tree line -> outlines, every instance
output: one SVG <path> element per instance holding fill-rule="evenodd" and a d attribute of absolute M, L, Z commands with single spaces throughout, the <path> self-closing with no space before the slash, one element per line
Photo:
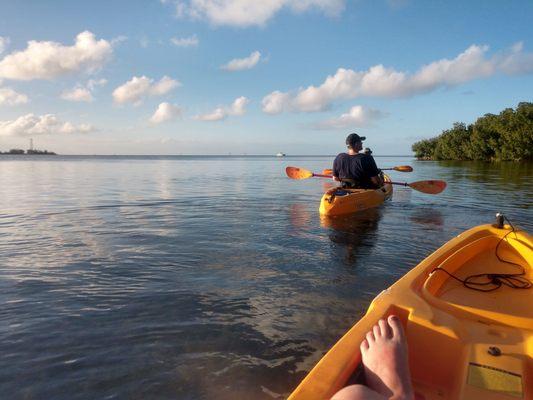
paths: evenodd
<path fill-rule="evenodd" d="M 433 138 L 419 141 L 412 145 L 412 150 L 418 159 L 433 160 L 472 160 L 495 161 L 520 161 L 533 159 L 533 103 L 520 102 L 515 110 L 507 108 L 498 115 L 486 114 L 478 119 L 475 123 L 468 125 L 464 123 L 455 123 L 451 129 L 445 130 L 438 136 Z"/>

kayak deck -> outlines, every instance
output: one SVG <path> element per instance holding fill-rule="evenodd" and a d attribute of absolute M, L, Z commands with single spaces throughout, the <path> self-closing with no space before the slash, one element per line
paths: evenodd
<path fill-rule="evenodd" d="M 365 335 L 378 320 L 392 314 L 399 315 L 405 328 L 409 349 L 409 363 L 416 395 L 419 400 L 448 399 L 533 399 L 533 289 L 517 289 L 504 286 L 490 292 L 481 292 L 467 288 L 444 272 L 438 270 L 431 273 L 437 266 L 463 279 L 477 273 L 520 273 L 520 267 L 500 260 L 512 261 L 524 267 L 527 279 L 533 280 L 532 266 L 533 254 L 530 237 L 523 230 L 509 234 L 510 228 L 500 229 L 490 225 L 484 225 L 470 230 L 453 239 L 423 261 L 392 286 L 374 299 L 365 316 L 346 333 L 319 362 L 291 395 L 289 399 L 327 399 L 351 380 L 361 361 L 359 346 Z"/>
<path fill-rule="evenodd" d="M 385 183 L 383 187 L 376 189 L 353 189 L 336 187 L 329 190 L 322 196 L 319 211 L 321 215 L 332 216 L 344 215 L 349 214 L 379 206 L 386 200 L 392 197 L 393 187 L 389 176 L 385 174 L 383 175 Z"/>

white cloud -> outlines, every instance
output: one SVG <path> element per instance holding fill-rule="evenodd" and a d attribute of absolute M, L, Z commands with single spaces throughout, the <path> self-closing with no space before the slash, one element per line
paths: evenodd
<path fill-rule="evenodd" d="M 192 36 L 184 38 L 171 38 L 171 43 L 178 47 L 194 47 L 198 46 L 199 42 L 199 40 L 196 35 L 192 35 Z"/>
<path fill-rule="evenodd" d="M 490 58 L 486 57 L 488 46 L 471 46 L 452 60 L 444 59 L 436 61 L 422 67 L 414 74 L 399 71 L 379 65 L 372 66 L 367 71 L 356 71 L 349 69 L 339 68 L 335 74 L 327 77 L 320 86 L 310 86 L 306 88 L 301 88 L 294 92 L 285 92 L 275 91 L 264 97 L 262 103 L 264 113 L 275 114 L 285 111 L 292 111 L 315 112 L 327 109 L 333 101 L 340 99 L 351 99 L 362 96 L 391 98 L 408 97 L 432 91 L 442 87 L 452 87 L 476 79 L 488 77 L 497 73 L 513 74 L 533 72 L 533 54 L 523 52 L 521 44 L 516 44 L 510 51 L 496 55 Z"/>
<path fill-rule="evenodd" d="M 227 116 L 227 112 L 224 108 L 220 107 L 219 107 L 209 113 L 203 114 L 201 114 L 193 117 L 193 120 L 194 119 L 202 121 L 217 121 L 225 119 Z"/>
<path fill-rule="evenodd" d="M 0 77 L 18 80 L 51 79 L 75 72 L 83 71 L 91 73 L 101 68 L 108 60 L 112 54 L 112 44 L 104 39 L 96 40 L 95 35 L 87 30 L 77 35 L 73 46 L 66 46 L 56 42 L 48 41 L 29 41 L 26 49 L 6 55 L 0 62 Z"/>
<path fill-rule="evenodd" d="M 176 6 L 176 17 L 183 17 L 187 16 L 194 19 L 205 20 L 209 21 L 212 25 L 225 25 L 241 27 L 256 26 L 262 26 L 276 14 L 284 8 L 287 8 L 296 13 L 301 13 L 313 9 L 319 10 L 329 16 L 334 16 L 339 15 L 345 6 L 345 0 L 271 0 L 267 1 L 233 0 L 189 0 L 187 1 L 177 1 Z"/>
<path fill-rule="evenodd" d="M 193 119 L 203 121 L 217 121 L 225 119 L 228 116 L 240 116 L 244 115 L 246 111 L 245 108 L 250 101 L 247 97 L 241 96 L 234 100 L 232 104 L 228 107 L 218 107 L 210 113 L 202 114 L 194 116 Z"/>
<path fill-rule="evenodd" d="M 243 96 L 241 96 L 234 100 L 234 101 L 227 112 L 228 112 L 229 115 L 239 116 L 244 115 L 246 111 L 245 108 L 249 103 L 250 101 L 249 99 Z"/>
<path fill-rule="evenodd" d="M 79 84 L 75 87 L 69 90 L 62 91 L 61 98 L 69 101 L 84 102 L 91 102 L 95 99 L 92 94 L 95 88 L 107 84 L 107 79 L 91 79 L 87 81 L 85 86 Z"/>
<path fill-rule="evenodd" d="M 178 106 L 167 102 L 162 102 L 164 103 L 160 103 L 157 109 L 150 119 L 151 123 L 158 124 L 173 119 L 180 116 L 183 110 Z"/>
<path fill-rule="evenodd" d="M 249 69 L 253 68 L 260 60 L 261 54 L 259 51 L 254 51 L 247 57 L 239 59 L 234 59 L 230 61 L 226 64 L 219 68 L 229 71 L 237 71 Z"/>
<path fill-rule="evenodd" d="M 93 132 L 95 130 L 93 126 L 86 124 L 75 125 L 70 122 L 66 122 L 60 121 L 54 114 L 48 114 L 40 116 L 36 116 L 33 114 L 27 114 L 14 120 L 0 121 L 0 136 L 20 136 L 43 135 L 62 134 L 85 133 Z"/>
<path fill-rule="evenodd" d="M 92 102 L 94 99 L 89 89 L 82 87 L 76 87 L 72 89 L 64 91 L 61 95 L 61 98 L 65 100 L 80 102 Z"/>
<path fill-rule="evenodd" d="M 290 96 L 288 93 L 284 93 L 279 91 L 274 91 L 268 95 L 263 98 L 262 103 L 262 109 L 265 113 L 272 114 L 276 114 L 280 113 L 285 110 L 290 106 Z"/>
<path fill-rule="evenodd" d="M 0 87 L 0 106 L 5 105 L 11 106 L 16 105 L 24 104 L 29 101 L 27 95 L 19 93 L 10 88 L 6 87 Z"/>
<path fill-rule="evenodd" d="M 317 129 L 335 129 L 353 127 L 364 127 L 369 125 L 374 121 L 378 119 L 383 118 L 386 114 L 378 110 L 364 107 L 359 105 L 350 108 L 347 113 L 343 113 L 339 117 L 330 119 L 317 123 L 314 127 Z"/>
<path fill-rule="evenodd" d="M 128 103 L 129 102 L 137 105 L 141 103 L 143 98 L 149 96 L 159 96 L 167 93 L 177 87 L 182 85 L 177 81 L 165 76 L 158 82 L 154 83 L 154 80 L 145 76 L 138 77 L 134 76 L 131 80 L 120 86 L 115 89 L 112 94 L 115 103 L 120 104 Z"/>
<path fill-rule="evenodd" d="M 10 40 L 8 37 L 4 37 L 0 36 L 0 54 L 3 53 L 8 46 L 10 42 Z"/>
<path fill-rule="evenodd" d="M 106 85 L 108 81 L 106 81 L 108 80 L 103 78 L 101 79 L 92 79 L 88 80 L 87 84 L 87 88 L 92 91 L 93 90 L 97 87 Z"/>

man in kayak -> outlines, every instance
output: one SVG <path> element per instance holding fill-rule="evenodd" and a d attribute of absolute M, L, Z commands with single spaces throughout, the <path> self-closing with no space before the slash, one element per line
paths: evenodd
<path fill-rule="evenodd" d="M 350 133 L 346 139 L 346 144 L 348 149 L 348 153 L 340 153 L 335 159 L 333 165 L 333 179 L 342 182 L 343 187 L 363 188 L 365 189 L 378 188 L 383 186 L 383 179 L 373 157 L 369 154 L 358 153 L 362 150 L 362 142 L 367 137 L 362 137 L 355 133 Z"/>
<path fill-rule="evenodd" d="M 367 334 L 360 347 L 365 374 L 366 385 L 351 385 L 342 389 L 333 396 L 330 400 L 384 400 L 388 399 L 403 400 L 411 400 L 415 397 L 409 371 L 407 349 L 407 343 L 402 326 L 397 316 L 389 316 L 387 320 L 381 319 Z"/>

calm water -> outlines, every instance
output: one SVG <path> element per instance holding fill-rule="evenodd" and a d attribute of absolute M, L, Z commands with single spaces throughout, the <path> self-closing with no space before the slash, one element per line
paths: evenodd
<path fill-rule="evenodd" d="M 318 214 L 319 199 L 328 182 L 318 179 L 291 181 L 284 174 L 284 166 L 295 165 L 319 171 L 330 166 L 331 157 L 242 158 L 208 157 L 1 157 L 0 169 L 0 399 L 264 399 L 285 397 L 319 358 L 363 313 L 371 299 L 431 252 L 464 229 L 493 221 L 494 212 L 502 210 L 513 222 L 533 232 L 531 205 L 533 190 L 533 165 L 417 162 L 408 158 L 376 158 L 381 167 L 409 164 L 416 169 L 412 174 L 393 172 L 395 180 L 445 179 L 450 187 L 442 194 L 434 197 L 396 186 L 392 201 L 365 214 L 338 221 L 322 221 Z"/>

